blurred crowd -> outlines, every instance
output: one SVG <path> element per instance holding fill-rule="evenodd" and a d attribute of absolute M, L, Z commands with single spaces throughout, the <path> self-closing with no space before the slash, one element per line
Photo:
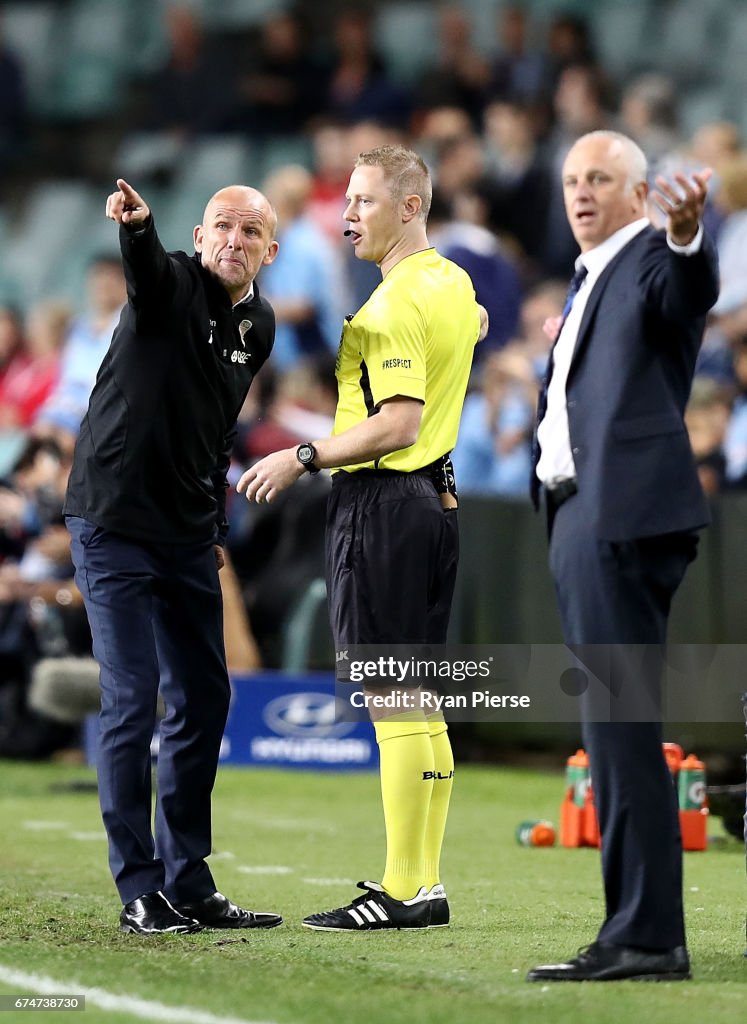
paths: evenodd
<path fill-rule="evenodd" d="M 275 449 L 330 432 L 335 404 L 334 358 L 343 317 L 362 306 L 381 277 L 376 266 L 355 259 L 342 234 L 343 196 L 356 154 L 383 142 L 403 142 L 422 153 L 436 183 L 428 236 L 441 252 L 468 270 L 490 318 L 490 334 L 478 348 L 454 459 L 459 492 L 526 501 L 531 438 L 538 388 L 550 348 L 543 323 L 560 312 L 577 251 L 563 212 L 560 171 L 566 152 L 579 135 L 598 128 L 618 128 L 637 140 L 651 161 L 651 176 L 710 165 L 714 170 L 707 224 L 718 240 L 722 294 L 710 318 L 686 422 L 707 494 L 747 488 L 747 156 L 736 125 L 706 122 L 689 138 L 680 131 L 676 84 L 653 71 L 627 82 L 611 81 L 596 59 L 589 28 L 579 15 L 556 15 L 540 36 L 522 5 L 500 8 L 491 52 L 475 47 L 469 13 L 455 5 L 439 11 L 438 58 L 407 84 L 392 77 L 376 48 L 369 14 L 350 5 L 336 17 L 326 46 L 320 49 L 310 25 L 290 10 L 271 15 L 259 28 L 227 40 L 206 33 L 194 8 L 177 5 L 165 9 L 169 57 L 146 87 L 133 88 L 122 117 L 129 130 L 150 132 L 161 158 L 136 185 L 147 197 L 149 184 L 169 185 L 185 139 L 226 132 L 249 138 L 303 137 L 309 141 L 310 162 L 279 166 L 258 182 L 277 208 L 280 257 L 260 275 L 259 286 L 275 307 L 278 327 L 273 356 L 248 395 L 231 472 L 234 483 L 250 462 Z M 39 657 L 89 653 L 89 639 L 75 586 L 60 509 L 75 439 L 99 365 L 126 297 L 119 259 L 109 251 L 91 259 L 86 291 L 76 310 L 52 296 L 26 310 L 0 305 L 0 680 L 9 685 L 0 688 L 0 752 L 19 744 L 16 707 Z M 287 613 L 322 570 L 321 540 L 328 480 L 320 473 L 269 508 L 251 507 L 232 495 L 229 548 L 263 662 L 280 664 Z M 19 188 L 37 131 L 24 100 L 24 65 L 3 42 L 0 29 L 0 178 Z M 39 750 L 60 740 L 53 731 L 37 740 Z"/>

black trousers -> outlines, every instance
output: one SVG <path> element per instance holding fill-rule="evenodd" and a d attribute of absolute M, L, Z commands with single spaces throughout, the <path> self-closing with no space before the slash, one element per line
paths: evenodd
<path fill-rule="evenodd" d="M 654 950 L 669 949 L 684 944 L 681 841 L 675 791 L 662 752 L 662 724 L 654 712 L 650 721 L 628 721 L 608 703 L 606 716 L 587 700 L 582 707 L 584 741 L 589 754 L 593 788 L 600 822 L 606 915 L 597 938 L 602 942 Z M 597 656 L 614 665 L 617 651 L 625 663 L 631 645 L 651 645 L 653 658 L 642 664 L 642 683 L 654 697 L 657 681 L 649 676 L 657 664 L 656 649 L 665 643 L 671 600 L 697 550 L 697 535 L 686 533 L 615 543 L 602 541 L 591 535 L 578 494 L 563 504 L 555 513 L 550 542 L 550 565 L 556 588 L 565 642 L 590 652 L 590 645 L 597 646 Z M 623 685 L 634 686 L 627 661 Z"/>
<path fill-rule="evenodd" d="M 331 626 L 336 648 L 348 644 L 445 643 L 458 565 L 458 523 L 456 510 L 444 511 L 433 484 L 425 474 L 378 471 L 335 474 L 327 508 L 326 545 L 326 573 Z"/>
<path fill-rule="evenodd" d="M 217 890 L 205 860 L 211 850 L 211 796 L 230 696 L 223 641 L 221 592 L 212 541 L 195 544 L 146 544 L 106 531 L 78 517 L 68 517 L 76 582 L 83 595 L 93 638 L 93 653 L 100 665 L 101 703 L 98 761 L 99 798 L 108 839 L 111 870 L 123 903 L 159 889 L 176 902 L 203 898 Z M 159 687 L 167 709 L 160 727 L 154 838 L 152 827 L 151 748 Z"/>

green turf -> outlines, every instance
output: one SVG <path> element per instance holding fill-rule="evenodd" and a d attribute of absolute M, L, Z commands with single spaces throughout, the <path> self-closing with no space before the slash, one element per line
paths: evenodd
<path fill-rule="evenodd" d="M 298 924 L 303 915 L 347 902 L 354 893 L 345 880 L 381 876 L 384 838 L 376 775 L 343 776 L 223 769 L 215 792 L 213 871 L 219 888 L 250 907 L 282 911 L 287 922 L 280 928 L 261 934 L 206 932 L 194 936 L 141 938 L 117 933 L 118 901 L 108 873 L 105 844 L 95 794 L 51 787 L 93 776 L 84 769 L 0 763 L 0 965 L 169 1004 L 255 1021 L 306 1024 L 358 1021 L 368 1024 L 483 1024 L 544 1021 L 548 1024 L 655 1024 L 674 1021 L 743 1022 L 747 1017 L 747 959 L 743 959 L 745 914 L 744 851 L 737 840 L 725 839 L 709 852 L 686 854 L 685 897 L 695 980 L 688 984 L 529 985 L 523 976 L 534 963 L 565 957 L 593 938 L 603 912 L 597 851 L 521 848 L 514 841 L 515 824 L 529 817 L 558 819 L 562 775 L 470 767 L 459 769 L 443 864 L 453 917 L 452 928 L 425 932 L 343 935 L 308 932 Z M 131 1022 L 137 1017 L 90 1008 L 83 1014 L 0 1012 L 0 1024 L 16 1021 Z M 711 823 L 714 836 L 724 836 L 718 822 Z M 33 827 L 34 822 L 58 823 L 58 827 Z M 339 878 L 337 886 L 313 880 Z M 0 984 L 0 994 L 16 990 Z"/>

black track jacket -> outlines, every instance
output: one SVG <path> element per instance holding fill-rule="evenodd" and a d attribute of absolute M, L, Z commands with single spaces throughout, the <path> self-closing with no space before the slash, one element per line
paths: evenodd
<path fill-rule="evenodd" d="M 100 369 L 76 447 L 63 513 L 83 517 L 103 528 L 146 542 L 188 543 L 211 539 L 223 544 L 228 527 L 225 515 L 226 476 L 238 415 L 254 376 L 270 354 L 276 325 L 271 305 L 259 295 L 255 281 L 253 297 L 232 307 L 229 295 L 219 281 L 201 266 L 200 257 L 182 252 L 166 253 L 159 241 L 152 218 L 139 233 L 120 228 L 120 242 L 129 298 Z"/>

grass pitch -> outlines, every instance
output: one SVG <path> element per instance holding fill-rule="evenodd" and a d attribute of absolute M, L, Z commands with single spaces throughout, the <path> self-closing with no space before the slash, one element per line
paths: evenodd
<path fill-rule="evenodd" d="M 303 915 L 349 902 L 357 879 L 381 877 L 384 845 L 377 776 L 222 769 L 215 792 L 213 871 L 218 887 L 245 906 L 282 912 L 285 925 L 265 933 L 205 932 L 194 936 L 142 938 L 118 933 L 118 900 L 108 872 L 105 841 L 94 791 L 66 787 L 94 779 L 87 769 L 0 763 L 0 976 L 14 970 L 63 982 L 58 995 L 96 988 L 112 995 L 166 1005 L 172 1014 L 122 1003 L 107 1009 L 90 1001 L 85 1013 L 61 1018 L 91 1024 L 159 1019 L 204 1024 L 225 1019 L 292 1024 L 363 1021 L 367 1024 L 526 1024 L 540 1020 L 554 1024 L 653 1024 L 692 1019 L 739 1024 L 747 1019 L 747 959 L 743 958 L 745 914 L 744 848 L 725 836 L 718 820 L 711 825 L 716 842 L 708 852 L 685 855 L 686 910 L 695 981 L 680 984 L 530 985 L 523 980 L 527 969 L 540 962 L 565 958 L 593 939 L 603 912 L 598 852 L 588 850 L 528 849 L 517 846 L 513 830 L 522 819 L 547 817 L 558 822 L 562 775 L 468 767 L 458 769 L 443 866 L 454 922 L 449 929 L 345 935 L 311 932 L 299 926 Z M 61 1020 L 59 1012 L 0 1012 L 0 1023 Z M 33 994 L 16 983 L 0 982 L 0 994 Z"/>

